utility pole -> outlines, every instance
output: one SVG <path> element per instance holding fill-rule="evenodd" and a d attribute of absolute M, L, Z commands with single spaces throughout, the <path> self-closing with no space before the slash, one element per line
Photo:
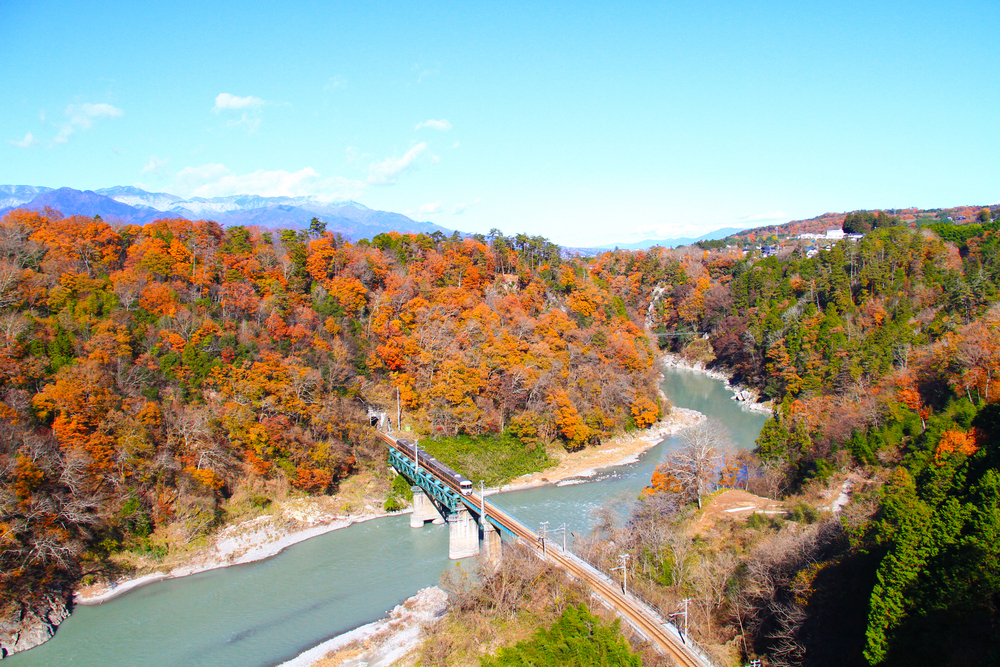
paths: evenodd
<path fill-rule="evenodd" d="M 401 417 L 400 394 L 399 388 L 397 385 L 396 389 L 397 399 L 397 423 L 396 421 L 398 431 L 402 431 L 401 424 Z"/>
<path fill-rule="evenodd" d="M 543 557 L 547 555 L 545 542 L 546 538 L 546 532 L 547 526 L 549 522 L 545 521 L 540 523 L 541 542 L 543 554 Z"/>
<path fill-rule="evenodd" d="M 688 606 L 691 598 L 686 598 L 683 600 L 684 604 L 684 639 L 686 643 L 688 635 L 688 619 L 689 621 Z"/>
<path fill-rule="evenodd" d="M 417 481 L 419 484 L 419 446 L 417 442 L 414 442 L 415 466 L 415 475 L 418 479 Z"/>
<path fill-rule="evenodd" d="M 566 538 L 567 526 L 565 522 L 558 528 L 552 530 L 554 533 L 561 532 L 563 536 L 563 552 L 566 553 Z"/>
<path fill-rule="evenodd" d="M 622 570 L 622 578 L 623 594 L 627 595 L 627 564 L 630 554 L 626 553 L 623 553 L 618 555 L 620 566 L 611 569 L 613 571 Z"/>
<path fill-rule="evenodd" d="M 684 616 L 684 628 L 681 636 L 682 640 L 686 643 L 688 632 L 688 607 L 690 600 L 690 598 L 683 599 L 684 609 L 682 612 L 676 612 L 669 615 L 669 617 Z M 759 667 L 759 661 L 757 666 Z"/>
<path fill-rule="evenodd" d="M 481 494 L 481 519 L 484 523 L 486 519 L 485 506 L 485 499 L 484 480 L 482 479 L 480 480 Z"/>

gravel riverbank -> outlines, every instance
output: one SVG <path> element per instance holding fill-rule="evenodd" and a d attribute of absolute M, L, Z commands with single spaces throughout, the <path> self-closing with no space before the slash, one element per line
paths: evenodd
<path fill-rule="evenodd" d="M 168 579 L 186 576 L 224 567 L 253 562 L 274 556 L 293 544 L 362 522 L 395 514 L 408 514 L 409 509 L 391 514 L 369 504 L 361 514 L 345 516 L 331 513 L 322 498 L 300 498 L 287 502 L 278 513 L 261 516 L 220 530 L 209 545 L 193 554 L 182 563 L 167 570 L 109 583 L 82 587 L 75 594 L 74 603 L 84 605 L 101 604 L 143 586 Z M 557 483 L 572 479 L 593 476 L 598 469 L 629 463 L 664 438 L 699 422 L 704 417 L 695 411 L 675 407 L 667 418 L 648 429 L 621 435 L 599 446 L 572 453 L 563 453 L 557 465 L 544 471 L 519 478 L 501 488 L 505 491 Z"/>
<path fill-rule="evenodd" d="M 285 504 L 279 511 L 224 528 L 217 533 L 210 544 L 171 569 L 103 585 L 88 586 L 77 591 L 74 601 L 78 604 L 101 604 L 148 584 L 228 566 L 253 562 L 276 555 L 289 546 L 326 533 L 390 514 L 370 505 L 361 514 L 344 516 L 330 512 L 321 498 L 298 498 Z M 430 620 L 411 610 L 432 608 L 440 589 L 433 588 L 437 593 L 428 593 L 426 589 L 395 609 L 389 617 L 336 638 L 303 654 L 285 665 L 295 666 L 310 665 L 321 659 L 320 665 L 353 665 L 364 656 L 378 661 L 369 664 L 390 664 L 383 659 L 392 655 L 394 660 L 419 644 L 420 629 Z M 704 416 L 694 410 L 674 407 L 664 419 L 647 429 L 622 434 L 598 446 L 571 453 L 557 452 L 558 463 L 549 469 L 519 478 L 498 490 L 506 491 L 552 484 L 577 483 L 595 475 L 599 469 L 632 463 L 664 438 L 704 421 Z M 338 661 L 330 662 L 330 654 L 342 656 Z M 372 651 L 380 647 L 387 649 L 375 655 Z M 393 514 L 407 514 L 408 510 Z"/>

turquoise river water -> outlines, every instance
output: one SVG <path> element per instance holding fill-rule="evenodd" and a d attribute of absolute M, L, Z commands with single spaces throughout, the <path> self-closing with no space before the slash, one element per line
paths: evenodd
<path fill-rule="evenodd" d="M 248 667 L 276 665 L 325 640 L 374 620 L 421 588 L 438 583 L 449 566 L 447 527 L 428 525 L 421 529 L 410 529 L 407 516 L 394 516 L 359 524 L 302 542 L 267 560 L 152 584 L 99 606 L 77 607 L 52 640 L 36 648 L 7 658 L 12 667 L 54 666 L 95 667 L 122 665 L 133 667 L 168 667 L 179 666 Z M 679 441 L 669 437 L 635 463 L 602 470 L 587 483 L 541 487 L 491 496 L 492 500 L 537 530 L 539 522 L 548 521 L 550 530 L 566 522 L 571 534 L 590 530 L 594 510 L 612 499 L 635 499 L 665 453 Z M 725 424 L 740 447 L 751 447 L 767 416 L 737 406 L 722 382 L 688 370 L 666 369 L 663 390 L 676 406 L 695 409 Z"/>

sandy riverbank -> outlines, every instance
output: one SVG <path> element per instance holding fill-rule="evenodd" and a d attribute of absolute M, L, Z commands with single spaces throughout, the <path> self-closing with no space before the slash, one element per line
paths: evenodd
<path fill-rule="evenodd" d="M 520 477 L 498 489 L 503 492 L 565 482 L 594 476 L 601 469 L 635 462 L 642 454 L 656 445 L 665 438 L 697 424 L 705 419 L 704 415 L 694 410 L 674 407 L 666 417 L 649 428 L 620 435 L 598 446 L 571 453 L 556 453 L 559 462 L 552 468 Z"/>
<path fill-rule="evenodd" d="M 164 570 L 106 584 L 97 584 L 80 588 L 74 598 L 76 604 L 88 605 L 101 604 L 145 585 L 229 566 L 248 563 L 272 557 L 291 545 L 357 523 L 395 514 L 407 514 L 410 510 L 390 514 L 370 504 L 363 513 L 345 516 L 331 512 L 327 498 L 299 498 L 286 503 L 277 512 L 224 528 L 218 532 L 207 546 L 184 558 L 183 562 Z M 558 463 L 547 470 L 517 478 L 500 490 L 507 491 L 591 477 L 600 469 L 634 462 L 643 453 L 657 444 L 664 438 L 696 424 L 705 418 L 693 409 L 673 408 L 668 416 L 648 429 L 620 435 L 598 446 L 571 453 L 555 452 Z"/>
<path fill-rule="evenodd" d="M 160 581 L 191 575 L 233 565 L 243 564 L 265 559 L 276 555 L 288 547 L 308 539 L 359 523 L 386 516 L 409 513 L 409 509 L 391 514 L 371 507 L 363 514 L 344 516 L 331 515 L 310 499 L 302 498 L 288 503 L 278 515 L 266 515 L 220 530 L 209 545 L 186 559 L 184 563 L 166 571 L 156 572 L 107 584 L 99 584 L 83 587 L 75 593 L 74 603 L 84 605 L 101 604 L 143 586 Z"/>

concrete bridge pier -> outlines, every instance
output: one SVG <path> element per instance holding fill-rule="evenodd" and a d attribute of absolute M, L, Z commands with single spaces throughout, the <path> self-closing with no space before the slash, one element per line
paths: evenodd
<path fill-rule="evenodd" d="M 412 486 L 413 496 L 413 511 L 410 516 L 410 526 L 414 528 L 422 527 L 426 521 L 431 521 L 436 525 L 440 525 L 445 523 L 444 517 L 438 509 L 433 501 L 424 491 L 420 486 Z"/>
<path fill-rule="evenodd" d="M 450 517 L 449 526 L 449 559 L 461 559 L 479 554 L 479 527 L 468 510 L 463 507 Z"/>
<path fill-rule="evenodd" d="M 442 525 L 446 523 L 446 520 L 444 515 L 433 501 L 433 500 L 428 499 L 431 516 L 431 523 L 434 525 Z"/>
<path fill-rule="evenodd" d="M 499 566 L 502 556 L 501 552 L 502 546 L 500 533 L 492 523 L 483 518 L 481 522 L 482 535 L 481 558 L 488 567 L 495 567 Z"/>

